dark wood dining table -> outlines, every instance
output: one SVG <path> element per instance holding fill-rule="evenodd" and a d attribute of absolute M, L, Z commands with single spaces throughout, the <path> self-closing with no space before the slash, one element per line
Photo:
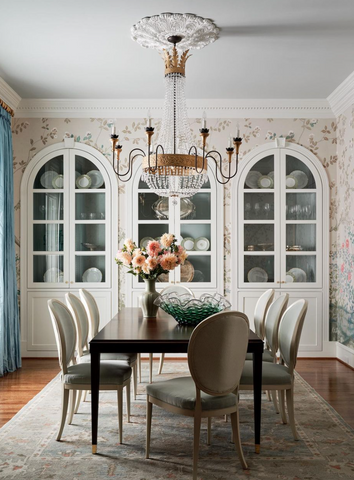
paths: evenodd
<path fill-rule="evenodd" d="M 143 318 L 141 308 L 124 308 L 90 341 L 91 365 L 91 402 L 92 424 L 92 453 L 97 453 L 98 414 L 99 402 L 100 360 L 100 353 L 187 353 L 189 339 L 194 327 L 179 326 L 172 317 L 159 309 L 157 319 L 149 319 Z M 260 452 L 261 409 L 262 365 L 263 342 L 251 329 L 249 333 L 248 352 L 253 353 L 254 405 L 254 420 L 255 448 L 256 454 Z"/>

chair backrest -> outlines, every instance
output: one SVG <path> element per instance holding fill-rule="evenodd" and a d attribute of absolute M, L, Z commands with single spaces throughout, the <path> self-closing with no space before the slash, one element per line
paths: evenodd
<path fill-rule="evenodd" d="M 87 314 L 84 306 L 80 299 L 71 293 L 66 293 L 65 297 L 67 305 L 73 317 L 75 323 L 77 335 L 77 342 L 76 349 L 80 358 L 83 354 L 83 350 L 87 349 L 88 342 L 89 326 L 89 322 Z"/>
<path fill-rule="evenodd" d="M 74 355 L 76 343 L 76 327 L 72 316 L 65 304 L 56 299 L 52 299 L 47 302 L 53 326 L 58 350 L 59 359 L 59 363 L 62 370 L 63 374 L 67 374 L 67 368 L 71 362 L 75 361 Z"/>
<path fill-rule="evenodd" d="M 295 368 L 299 344 L 302 330 L 308 306 L 308 301 L 301 299 L 289 306 L 282 317 L 279 328 L 279 347 L 281 359 L 289 368 L 291 374 Z"/>
<path fill-rule="evenodd" d="M 85 308 L 89 322 L 89 340 L 96 336 L 99 330 L 100 316 L 98 307 L 94 297 L 91 293 L 84 289 L 80 289 L 79 292 L 80 298 Z"/>
<path fill-rule="evenodd" d="M 266 315 L 265 324 L 265 337 L 267 346 L 271 352 L 274 358 L 279 346 L 278 338 L 278 334 L 280 322 L 282 317 L 284 313 L 287 308 L 289 298 L 289 294 L 283 294 L 273 301 L 268 310 Z"/>
<path fill-rule="evenodd" d="M 254 314 L 254 318 L 255 332 L 263 341 L 265 334 L 265 319 L 267 311 L 273 300 L 274 294 L 274 289 L 269 289 L 262 294 L 259 298 L 256 304 Z"/>
<path fill-rule="evenodd" d="M 188 288 L 184 286 L 180 285 L 170 285 L 166 287 L 160 292 L 161 295 L 164 294 L 172 293 L 183 294 L 189 293 L 191 296 L 195 297 L 194 293 Z"/>
<path fill-rule="evenodd" d="M 211 395 L 223 395 L 235 391 L 238 387 L 244 364 L 247 350 L 249 333 L 249 322 L 247 316 L 241 312 L 233 311 L 225 311 L 211 316 L 200 323 L 193 331 L 189 342 L 188 351 L 188 362 L 190 371 L 197 388 Z"/>

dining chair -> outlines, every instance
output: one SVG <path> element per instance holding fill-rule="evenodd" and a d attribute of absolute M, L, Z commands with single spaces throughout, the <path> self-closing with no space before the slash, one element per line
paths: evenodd
<path fill-rule="evenodd" d="M 77 336 L 77 346 L 76 344 L 77 360 L 78 363 L 87 363 L 91 361 L 90 352 L 88 346 L 88 342 L 89 322 L 86 310 L 84 305 L 78 297 L 71 293 L 66 293 L 65 297 L 67 305 L 73 317 L 75 324 Z M 133 378 L 133 396 L 136 401 L 137 377 L 137 355 L 132 354 L 108 353 L 102 353 L 101 356 L 100 361 L 123 362 L 132 368 Z M 77 396 L 77 400 L 74 412 L 77 414 L 83 391 L 80 391 Z M 127 404 L 128 422 L 130 422 L 130 404 L 127 399 Z"/>
<path fill-rule="evenodd" d="M 256 304 L 254 312 L 254 324 L 255 332 L 263 341 L 265 334 L 265 320 L 268 309 L 272 302 L 274 297 L 274 293 L 275 293 L 274 289 L 268 289 L 260 296 Z M 253 353 L 248 353 L 245 360 L 253 360 Z"/>
<path fill-rule="evenodd" d="M 195 296 L 191 289 L 181 285 L 177 285 L 171 284 L 163 289 L 160 293 L 160 295 L 171 293 L 184 294 L 188 293 L 189 294 L 194 298 L 196 297 Z M 164 364 L 165 353 L 161 353 L 158 371 L 158 375 L 162 374 L 163 362 Z M 152 372 L 152 354 L 150 354 L 150 372 Z M 151 384 L 152 382 L 152 374 L 149 375 L 151 375 L 150 382 Z"/>
<path fill-rule="evenodd" d="M 170 412 L 194 418 L 193 474 L 193 480 L 197 480 L 197 471 L 200 436 L 201 418 L 208 418 L 208 445 L 210 441 L 210 428 L 211 418 L 219 415 L 231 414 L 231 421 L 236 450 L 243 468 L 248 469 L 247 464 L 243 455 L 239 431 L 238 396 L 231 393 L 237 391 L 245 359 L 248 344 L 249 324 L 247 316 L 242 313 L 234 311 L 229 311 L 212 315 L 200 323 L 192 332 L 188 347 L 188 364 L 191 376 L 176 378 L 147 385 L 147 423 L 146 446 L 146 458 L 149 458 L 152 414 L 152 406 L 156 405 Z"/>
<path fill-rule="evenodd" d="M 72 423 L 76 397 L 76 392 L 84 390 L 90 390 L 91 386 L 91 363 L 82 363 L 76 364 L 75 353 L 75 347 L 77 344 L 76 329 L 74 320 L 69 310 L 66 305 L 58 300 L 52 299 L 47 301 L 56 340 L 61 371 L 62 393 L 62 408 L 60 425 L 56 440 L 60 440 L 66 420 L 70 393 L 71 401 L 68 423 Z M 130 392 L 131 367 L 122 363 L 112 362 L 102 362 L 100 365 L 100 390 L 117 390 L 118 404 L 119 442 L 122 443 L 123 439 L 123 388 L 127 386 L 127 392 Z"/>
<path fill-rule="evenodd" d="M 80 289 L 79 292 L 80 298 L 84 306 L 87 316 L 89 323 L 89 335 L 88 339 L 91 340 L 95 336 L 96 336 L 99 330 L 100 320 L 100 315 L 98 306 L 96 301 L 94 297 L 88 290 L 84 289 Z M 114 360 L 126 362 L 133 370 L 133 390 L 134 400 L 136 400 L 137 390 L 137 365 L 138 357 L 136 353 L 114 353 L 110 354 L 102 354 L 101 357 L 102 360 Z"/>
<path fill-rule="evenodd" d="M 265 390 L 273 390 L 278 391 L 280 400 L 280 411 L 283 423 L 286 424 L 287 420 L 285 409 L 285 393 L 288 413 L 294 439 L 298 440 L 295 424 L 294 409 L 294 373 L 301 334 L 308 306 L 308 302 L 303 299 L 297 301 L 287 308 L 281 319 L 279 329 L 279 339 L 280 363 L 263 362 L 262 367 L 262 388 Z M 252 362 L 246 361 L 242 373 L 239 390 L 253 390 L 253 367 Z M 235 394 L 239 392 L 235 389 Z"/>

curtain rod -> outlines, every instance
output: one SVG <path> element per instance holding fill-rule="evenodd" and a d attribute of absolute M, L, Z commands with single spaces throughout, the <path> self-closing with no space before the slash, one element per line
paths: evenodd
<path fill-rule="evenodd" d="M 14 111 L 10 106 L 8 106 L 0 97 L 0 106 L 9 113 L 13 117 L 15 112 Z"/>

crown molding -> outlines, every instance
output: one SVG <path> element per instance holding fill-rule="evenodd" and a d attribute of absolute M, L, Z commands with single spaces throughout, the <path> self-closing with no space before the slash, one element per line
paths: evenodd
<path fill-rule="evenodd" d="M 354 71 L 327 97 L 327 99 L 335 116 L 337 117 L 343 113 L 346 109 L 351 107 L 354 103 Z"/>
<path fill-rule="evenodd" d="M 3 80 L 0 76 L 0 97 L 12 110 L 16 111 L 17 108 L 21 100 L 21 97 Z"/>
<path fill-rule="evenodd" d="M 39 118 L 43 117 L 58 118 L 146 118 L 148 108 L 155 118 L 161 117 L 163 109 L 163 99 L 126 99 L 118 100 L 100 99 L 96 100 L 90 99 L 22 99 L 15 113 L 16 118 Z M 253 99 L 249 100 L 227 99 L 189 99 L 187 103 L 188 114 L 192 118 L 201 117 L 205 110 L 209 118 L 334 118 L 329 102 L 325 99 Z"/>

